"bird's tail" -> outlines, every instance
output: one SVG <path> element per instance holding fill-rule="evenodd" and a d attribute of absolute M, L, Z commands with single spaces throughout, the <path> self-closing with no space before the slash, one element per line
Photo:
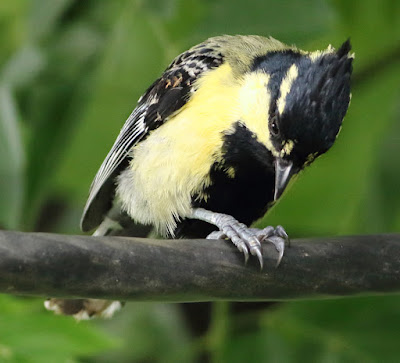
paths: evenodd
<path fill-rule="evenodd" d="M 98 299 L 70 299 L 48 298 L 44 304 L 47 310 L 53 311 L 57 314 L 66 315 L 72 315 L 77 320 L 88 320 L 95 317 L 106 318 L 111 318 L 116 311 L 120 310 L 124 302 Z"/>

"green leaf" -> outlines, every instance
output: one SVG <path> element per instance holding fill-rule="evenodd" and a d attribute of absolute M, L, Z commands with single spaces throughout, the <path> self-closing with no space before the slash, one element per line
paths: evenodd
<path fill-rule="evenodd" d="M 398 326 L 400 322 L 400 314 L 397 307 L 400 302 L 399 297 L 389 296 L 385 297 L 367 297 L 320 301 L 305 301 L 283 304 L 278 308 L 268 309 L 264 312 L 253 317 L 260 324 L 255 324 L 251 330 L 236 330 L 225 343 L 225 361 L 234 362 L 252 361 L 257 362 L 265 361 L 273 362 L 395 362 L 398 358 Z"/>
<path fill-rule="evenodd" d="M 70 137 L 80 119 L 81 108 L 86 102 L 91 85 L 91 73 L 95 66 L 98 59 L 96 55 L 100 52 L 103 42 L 100 33 L 93 27 L 77 22 L 76 26 L 67 27 L 60 29 L 55 40 L 50 42 L 43 54 L 47 61 L 46 66 L 34 80 L 33 84 L 29 87 L 27 101 L 25 105 L 29 127 L 27 146 L 28 163 L 27 168 L 26 197 L 24 203 L 24 216 L 25 228 L 32 228 L 38 209 L 50 193 L 53 177 L 63 155 L 63 150 L 69 145 Z"/>
<path fill-rule="evenodd" d="M 6 84 L 13 89 L 17 89 L 31 84 L 46 65 L 46 60 L 44 54 L 37 47 L 30 45 L 27 46 L 22 47 L 13 55 L 3 67 L 1 77 L 2 82 Z"/>
<path fill-rule="evenodd" d="M 135 106 L 138 98 L 160 73 L 162 65 L 158 60 L 163 57 L 163 51 L 160 47 L 158 36 L 153 32 L 151 23 L 148 17 L 141 7 L 132 2 L 127 4 L 123 11 L 116 20 L 107 47 L 94 76 L 96 80 L 94 85 L 88 92 L 91 96 L 79 118 L 79 124 L 73 136 L 64 160 L 61 165 L 56 181 L 60 188 L 68 190 L 72 199 L 82 202 L 86 199 L 88 189 L 95 174 L 105 156 L 108 152 L 125 120 L 129 115 Z"/>
<path fill-rule="evenodd" d="M 33 40 L 38 40 L 42 38 L 51 34 L 58 25 L 57 22 L 64 12 L 72 2 L 72 0 L 33 0 L 30 5 L 29 18 L 29 28 L 31 32 L 29 37 Z"/>
<path fill-rule="evenodd" d="M 25 160 L 18 120 L 18 114 L 16 105 L 10 88 L 5 84 L 0 83 L 0 184 L 0 225 L 4 228 L 17 228 L 21 214 L 24 186 L 24 164 Z"/>
<path fill-rule="evenodd" d="M 4 1 L 0 2 L 0 67 L 2 67 L 7 60 L 9 56 L 15 52 L 23 42 L 26 35 L 25 28 L 26 0 L 16 0 L 12 1 Z"/>
<path fill-rule="evenodd" d="M 219 0 L 221 1 L 210 2 L 210 10 L 202 23 L 196 31 L 208 36 L 212 35 L 227 34 L 255 34 L 268 36 L 270 35 L 285 42 L 292 43 L 299 43 L 319 36 L 323 33 L 334 28 L 335 22 L 335 13 L 331 6 L 325 1 L 321 0 L 291 1 L 283 1 L 275 0 L 269 1 L 257 0 L 250 3 L 239 0 Z"/>
<path fill-rule="evenodd" d="M 73 361 L 77 361 L 77 358 L 92 355 L 106 350 L 116 346 L 116 341 L 111 339 L 94 327 L 92 322 L 84 322 L 78 323 L 69 317 L 56 316 L 44 310 L 42 300 L 23 299 L 0 295 L 0 307 L 1 311 L 0 320 L 0 360 L 7 362 L 41 362 L 45 363 Z"/>
<path fill-rule="evenodd" d="M 127 362 L 149 360 L 156 362 L 163 362 L 192 361 L 193 355 L 193 351 L 184 321 L 179 314 L 179 304 L 144 303 L 129 303 L 125 306 L 123 311 L 115 316 L 112 320 L 97 322 L 101 329 L 108 332 L 112 331 L 116 337 L 124 342 L 120 349 L 103 353 L 95 360 L 100 363 L 107 362 Z"/>

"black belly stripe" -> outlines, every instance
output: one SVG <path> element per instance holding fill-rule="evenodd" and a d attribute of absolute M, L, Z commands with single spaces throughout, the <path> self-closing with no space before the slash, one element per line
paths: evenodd
<path fill-rule="evenodd" d="M 215 163 L 210 170 L 211 185 L 205 189 L 204 193 L 209 197 L 205 200 L 199 200 L 198 196 L 194 196 L 192 203 L 193 207 L 200 207 L 216 212 L 230 214 L 244 224 L 249 225 L 259 218 L 263 216 L 273 201 L 275 173 L 272 154 L 262 145 L 250 131 L 240 123 L 236 123 L 234 133 L 224 136 L 223 154 L 224 158 L 223 163 Z M 178 224 L 175 234 L 179 237 L 203 238 L 216 228 L 204 222 L 192 220 L 186 220 Z M 230 177 L 226 171 L 227 168 L 233 168 L 236 176 Z"/>

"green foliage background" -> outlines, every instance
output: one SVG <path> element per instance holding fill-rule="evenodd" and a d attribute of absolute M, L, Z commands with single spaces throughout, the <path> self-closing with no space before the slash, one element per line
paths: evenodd
<path fill-rule="evenodd" d="M 338 46 L 350 36 L 356 54 L 352 103 L 341 134 L 334 148 L 305 172 L 285 195 L 282 201 L 260 224 L 283 224 L 292 237 L 323 235 L 362 234 L 400 231 L 400 2 L 396 0 L 215 0 L 0 0 L 0 228 L 65 233 L 79 233 L 78 222 L 91 180 L 139 96 L 178 53 L 210 36 L 227 33 L 271 35 L 287 43 L 294 43 L 305 49 L 325 48 L 329 43 Z M 106 322 L 86 322 L 78 324 L 67 318 L 53 316 L 42 309 L 42 300 L 2 295 L 0 299 L 0 362 L 72 362 L 193 361 L 206 351 L 214 361 L 297 362 L 397 362 L 400 358 L 400 300 L 399 296 L 363 297 L 339 300 L 303 301 L 278 304 L 264 311 L 234 317 L 225 303 L 215 304 L 211 328 L 202 338 L 192 338 L 177 306 L 170 304 L 132 303 L 113 320 Z"/>

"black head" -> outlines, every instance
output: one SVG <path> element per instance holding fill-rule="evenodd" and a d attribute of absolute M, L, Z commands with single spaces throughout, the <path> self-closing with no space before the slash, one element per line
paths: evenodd
<path fill-rule="evenodd" d="M 291 165 L 292 170 L 291 174 L 295 173 L 314 160 L 318 156 L 326 152 L 333 144 L 338 134 L 350 100 L 350 78 L 352 71 L 352 57 L 349 53 L 351 47 L 349 39 L 336 51 L 331 48 L 321 52 L 303 53 L 292 50 L 274 52 L 258 59 L 254 64 L 254 69 L 261 69 L 270 76 L 268 90 L 270 94 L 269 117 L 269 132 L 274 155 L 283 162 L 281 168 L 285 169 L 284 164 Z"/>

